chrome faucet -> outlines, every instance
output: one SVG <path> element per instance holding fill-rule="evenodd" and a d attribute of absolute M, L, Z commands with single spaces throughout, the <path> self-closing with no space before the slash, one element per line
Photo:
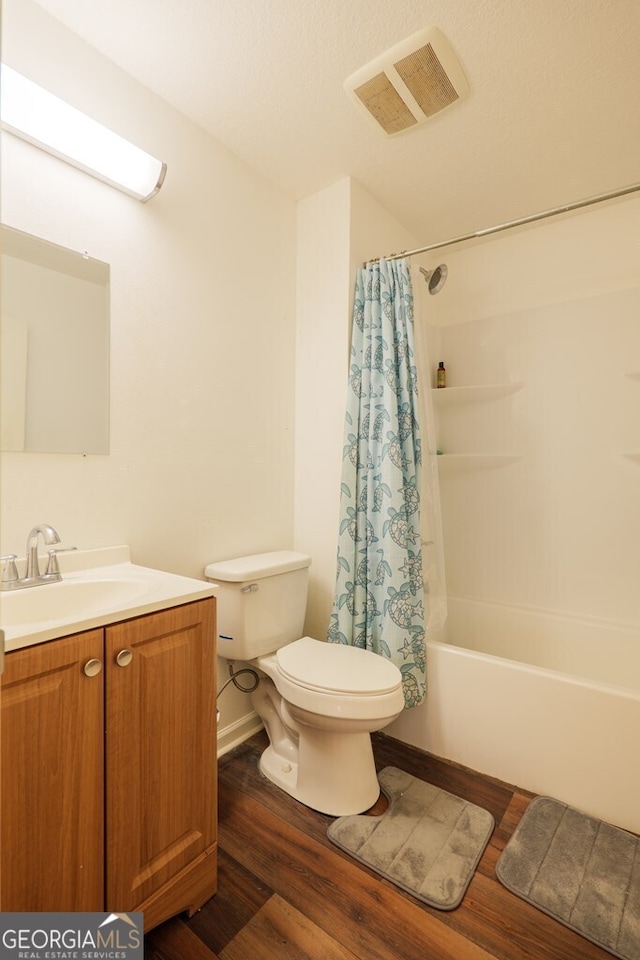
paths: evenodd
<path fill-rule="evenodd" d="M 57 550 L 49 550 L 49 562 L 45 573 L 41 575 L 39 566 L 38 549 L 39 541 L 41 536 L 45 545 L 50 546 L 60 542 L 60 538 L 56 530 L 50 524 L 41 524 L 33 528 L 29 534 L 26 547 L 26 565 L 24 577 L 20 578 L 18 574 L 17 557 L 13 554 L 0 558 L 0 590 L 14 590 L 62 580 L 57 561 Z"/>
<path fill-rule="evenodd" d="M 26 552 L 26 570 L 24 579 L 28 581 L 32 580 L 37 581 L 41 580 L 41 576 L 39 568 L 38 550 L 39 538 L 42 535 L 44 544 L 49 546 L 60 542 L 60 538 L 56 530 L 50 524 L 42 524 L 35 527 L 31 530 L 27 539 Z"/>

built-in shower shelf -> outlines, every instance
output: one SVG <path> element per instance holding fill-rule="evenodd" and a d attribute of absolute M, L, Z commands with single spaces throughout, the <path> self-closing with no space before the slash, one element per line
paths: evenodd
<path fill-rule="evenodd" d="M 524 383 L 513 383 L 469 385 L 440 388 L 432 388 L 434 399 L 438 404 L 465 403 L 505 397 L 520 390 Z"/>
<path fill-rule="evenodd" d="M 506 465 L 522 459 L 523 454 L 473 454 L 467 453 L 449 454 L 443 453 L 436 456 L 438 464 L 447 469 L 451 467 L 455 469 L 476 469 Z"/>

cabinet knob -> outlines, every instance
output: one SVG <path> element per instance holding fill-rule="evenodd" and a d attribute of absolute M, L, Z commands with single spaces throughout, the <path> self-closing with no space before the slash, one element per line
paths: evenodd
<path fill-rule="evenodd" d="M 100 660 L 95 658 L 88 660 L 84 667 L 84 672 L 87 677 L 93 677 L 98 676 L 102 669 L 102 664 Z"/>
<path fill-rule="evenodd" d="M 116 659 L 116 663 L 121 667 L 125 667 L 130 664 L 133 658 L 133 654 L 131 650 L 127 649 L 123 649 L 117 654 Z"/>

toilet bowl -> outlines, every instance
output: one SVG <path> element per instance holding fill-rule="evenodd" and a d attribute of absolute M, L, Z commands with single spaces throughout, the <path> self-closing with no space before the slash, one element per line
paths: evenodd
<path fill-rule="evenodd" d="M 280 720 L 297 738 L 297 756 L 292 759 L 289 746 L 278 735 L 270 736 L 270 746 L 261 756 L 260 767 L 264 774 L 301 802 L 317 810 L 337 816 L 361 812 L 372 806 L 380 795 L 369 734 L 386 726 L 398 716 L 404 705 L 400 673 L 391 662 L 360 648 L 326 643 L 307 636 L 279 649 L 274 655 L 258 658 L 255 664 L 271 682 L 280 699 Z M 259 705 L 255 709 L 261 717 Z"/>
<path fill-rule="evenodd" d="M 380 793 L 369 734 L 390 724 L 404 708 L 401 673 L 389 660 L 362 649 L 300 636 L 306 603 L 309 558 L 303 554 L 281 551 L 207 565 L 205 576 L 217 584 L 218 610 L 218 652 L 221 657 L 254 667 L 261 681 L 251 696 L 253 707 L 264 724 L 270 743 L 260 758 L 260 769 L 267 778 L 303 804 L 329 815 L 340 816 L 364 812 L 375 803 Z"/>

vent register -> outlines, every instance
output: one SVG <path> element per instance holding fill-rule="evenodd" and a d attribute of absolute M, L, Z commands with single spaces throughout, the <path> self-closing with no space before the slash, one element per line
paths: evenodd
<path fill-rule="evenodd" d="M 429 27 L 414 34 L 354 73 L 345 83 L 345 88 L 355 102 L 367 111 L 388 135 L 395 135 L 420 124 L 468 95 L 469 87 L 461 67 L 444 35 L 437 28 Z"/>

